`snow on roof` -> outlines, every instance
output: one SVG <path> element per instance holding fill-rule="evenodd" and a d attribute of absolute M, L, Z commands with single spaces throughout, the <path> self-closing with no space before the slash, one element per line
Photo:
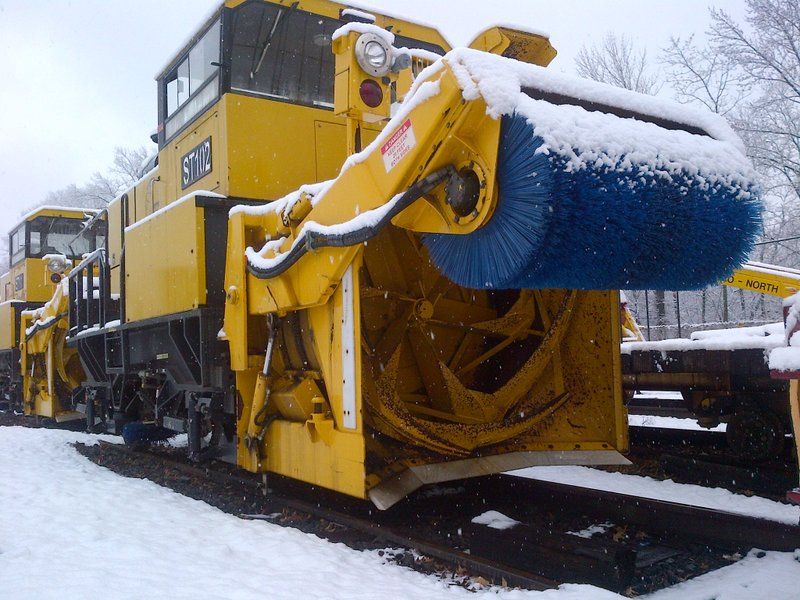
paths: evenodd
<path fill-rule="evenodd" d="M 30 210 L 30 211 L 20 218 L 20 222 L 25 221 L 33 216 L 37 213 L 45 210 L 67 212 L 82 212 L 85 214 L 93 215 L 99 213 L 101 209 L 96 209 L 77 207 L 71 207 L 52 205 L 43 205 Z"/>
<path fill-rule="evenodd" d="M 779 322 L 762 326 L 738 328 L 693 332 L 690 339 L 681 338 L 652 342 L 626 342 L 620 345 L 622 354 L 630 354 L 634 351 L 659 351 L 663 352 L 674 351 L 709 350 L 717 350 L 726 351 L 744 349 L 760 349 L 771 350 L 785 346 L 784 328 L 783 323 Z"/>
<path fill-rule="evenodd" d="M 364 11 L 352 8 L 346 8 L 341 11 L 341 16 L 344 17 L 349 16 L 369 21 L 373 23 L 376 21 L 376 16 L 372 14 Z"/>
<path fill-rule="evenodd" d="M 214 192 L 199 190 L 190 193 L 176 200 L 136 222 L 126 227 L 125 232 L 127 233 L 174 208 L 186 201 L 190 200 L 197 196 L 202 196 L 206 197 L 223 199 L 227 197 L 225 196 Z"/>
<path fill-rule="evenodd" d="M 351 22 L 340 27 L 333 33 L 332 38 L 334 41 L 353 32 L 360 34 L 365 34 L 370 33 L 378 36 L 390 45 L 394 44 L 395 38 L 394 34 L 378 26 L 371 24 L 356 22 Z"/>
<path fill-rule="evenodd" d="M 769 360 L 769 370 L 790 373 L 800 371 L 800 334 L 795 333 L 791 341 L 792 346 L 776 348 L 770 353 Z"/>
<path fill-rule="evenodd" d="M 374 14 L 390 19 L 408 22 L 418 26 L 427 28 L 436 31 L 444 40 L 451 48 L 453 45 L 449 39 L 439 29 L 436 25 L 417 18 L 418 16 L 414 14 L 413 21 L 406 15 L 404 15 L 372 6 L 362 2 L 347 2 L 347 6 L 361 10 L 368 11 Z"/>
<path fill-rule="evenodd" d="M 487 113 L 496 118 L 517 112 L 526 116 L 543 143 L 538 152 L 554 152 L 569 159 L 569 166 L 577 170 L 589 165 L 593 167 L 632 168 L 657 174 L 686 173 L 707 184 L 721 183 L 734 189 L 749 189 L 757 178 L 741 141 L 724 119 L 708 111 L 699 110 L 662 99 L 567 75 L 538 66 L 462 47 L 449 53 L 444 58 L 455 74 L 467 100 L 483 99 L 487 104 Z M 558 104 L 534 99 L 523 92 L 526 87 L 587 102 L 617 107 L 655 119 L 664 119 L 707 132 L 711 137 L 695 135 L 683 130 L 670 130 L 649 122 L 586 109 L 576 105 Z"/>

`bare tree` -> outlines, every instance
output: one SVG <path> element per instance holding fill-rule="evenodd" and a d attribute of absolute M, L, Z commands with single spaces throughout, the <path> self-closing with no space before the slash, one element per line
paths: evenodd
<path fill-rule="evenodd" d="M 795 238 L 800 235 L 800 25 L 800 0 L 746 0 L 747 8 L 746 23 L 739 24 L 724 10 L 711 10 L 712 24 L 706 45 L 692 38 L 671 40 L 661 59 L 666 68 L 666 80 L 675 91 L 678 101 L 701 105 L 726 117 L 741 136 L 760 176 L 762 195 L 765 200 L 763 243 L 755 248 L 750 259 L 800 268 L 800 243 Z M 714 321 L 748 324 L 781 319 L 780 302 L 757 294 L 743 292 L 731 293 L 726 287 L 716 286 L 699 293 L 681 294 L 682 319 L 691 323 Z"/>
<path fill-rule="evenodd" d="M 712 9 L 711 39 L 715 48 L 737 64 L 742 72 L 744 79 L 759 92 L 735 121 L 735 125 L 747 143 L 751 156 L 757 165 L 793 189 L 800 197 L 800 26 L 800 0 L 747 0 L 747 30 L 723 10 Z"/>
<path fill-rule="evenodd" d="M 144 147 L 132 148 L 117 147 L 115 150 L 114 162 L 110 170 L 110 175 L 117 178 L 121 185 L 127 187 L 131 186 L 145 174 L 148 165 L 155 154 Z"/>
<path fill-rule="evenodd" d="M 718 48 L 709 46 L 699 47 L 695 44 L 693 35 L 683 42 L 680 38 L 672 37 L 660 60 L 667 68 L 666 80 L 675 92 L 677 101 L 688 103 L 700 103 L 713 112 L 725 116 L 738 107 L 746 98 L 746 90 L 742 74 L 733 60 Z"/>
<path fill-rule="evenodd" d="M 648 57 L 645 49 L 637 49 L 631 39 L 626 36 L 618 36 L 610 32 L 605 37 L 602 44 L 590 46 L 584 45 L 580 50 L 576 58 L 576 69 L 579 75 L 586 78 L 646 94 L 655 95 L 660 91 L 661 87 L 658 76 L 650 73 Z"/>
<path fill-rule="evenodd" d="M 26 213 L 32 208 L 43 205 L 51 205 L 84 208 L 103 208 L 115 198 L 135 184 L 145 173 L 154 156 L 145 147 L 135 148 L 116 147 L 113 163 L 106 174 L 95 172 L 87 183 L 81 186 L 71 184 L 63 188 L 50 192 L 42 201 L 25 209 L 22 213 Z"/>

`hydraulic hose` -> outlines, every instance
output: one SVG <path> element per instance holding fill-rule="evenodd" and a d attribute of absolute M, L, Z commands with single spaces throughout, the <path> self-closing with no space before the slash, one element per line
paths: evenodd
<path fill-rule="evenodd" d="M 396 216 L 421 197 L 435 188 L 455 172 L 453 166 L 447 166 L 414 183 L 376 223 L 346 232 L 337 234 L 327 234 L 309 231 L 304 233 L 302 241 L 294 245 L 290 250 L 280 257 L 280 261 L 274 265 L 267 268 L 255 265 L 248 260 L 247 270 L 258 279 L 271 279 L 284 273 L 309 251 L 327 247 L 351 247 L 368 241 L 373 238 Z"/>

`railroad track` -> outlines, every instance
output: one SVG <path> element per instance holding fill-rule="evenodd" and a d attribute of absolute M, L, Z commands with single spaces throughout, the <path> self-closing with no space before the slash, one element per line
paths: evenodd
<path fill-rule="evenodd" d="M 486 557 L 478 557 L 418 535 L 411 531 L 398 531 L 393 527 L 374 518 L 374 509 L 364 504 L 337 497 L 336 502 L 346 505 L 342 511 L 331 508 L 321 502 L 310 502 L 275 491 L 266 494 L 263 480 L 256 477 L 191 464 L 153 452 L 135 451 L 126 446 L 101 442 L 99 446 L 105 451 L 125 455 L 132 459 L 148 458 L 157 460 L 165 466 L 191 476 L 200 478 L 207 477 L 224 486 L 233 482 L 250 488 L 265 496 L 267 508 L 271 510 L 293 511 L 294 522 L 304 519 L 302 514 L 355 531 L 369 538 L 427 556 L 456 573 L 466 573 L 503 585 L 539 591 L 556 587 L 559 583 L 548 578 L 504 565 Z M 259 514 L 238 514 L 242 518 L 256 520 L 270 520 Z M 315 490 L 315 497 L 328 499 L 332 495 L 320 490 Z M 284 490 L 300 487 L 282 479 Z"/>
<path fill-rule="evenodd" d="M 537 590 L 552 588 L 562 581 L 590 583 L 621 592 L 661 561 L 686 561 L 687 548 L 712 548 L 720 567 L 719 557 L 754 548 L 784 551 L 800 548 L 800 527 L 708 509 L 614 493 L 504 475 L 493 476 L 429 490 L 382 514 L 367 504 L 276 478 L 271 479 L 272 492 L 264 496 L 264 483 L 260 478 L 239 472 L 219 463 L 196 465 L 158 451 L 139 452 L 120 445 L 100 443 L 99 454 L 114 454 L 128 461 L 157 463 L 162 471 L 173 471 L 191 479 L 212 481 L 223 487 L 244 487 L 260 497 L 256 510 L 234 512 L 243 518 L 275 521 L 275 514 L 291 514 L 290 525 L 318 521 L 325 524 L 313 533 L 357 547 L 394 547 L 413 551 L 428 572 L 455 573 L 506 586 Z M 569 523 L 613 523 L 618 530 L 631 532 L 623 541 L 601 536 L 582 538 L 569 531 Z M 470 522 L 475 515 L 492 508 L 520 522 L 508 530 L 493 529 Z M 104 463 L 87 448 L 83 450 L 96 462 Z M 644 545 L 638 540 L 645 531 L 650 542 Z M 156 481 L 172 487 L 169 481 Z"/>
<path fill-rule="evenodd" d="M 629 427 L 631 451 L 629 456 L 636 466 L 642 468 L 644 473 L 681 482 L 713 487 L 722 487 L 735 492 L 754 492 L 781 500 L 788 489 L 795 487 L 797 480 L 797 464 L 793 457 L 793 443 L 788 443 L 781 456 L 767 461 L 755 463 L 734 455 L 728 447 L 724 433 L 717 432 L 641 427 Z"/>

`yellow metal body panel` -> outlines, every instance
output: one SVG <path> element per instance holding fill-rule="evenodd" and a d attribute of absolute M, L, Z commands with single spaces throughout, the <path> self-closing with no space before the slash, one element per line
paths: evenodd
<path fill-rule="evenodd" d="M 13 299 L 12 283 L 10 278 L 10 274 L 7 272 L 0 276 L 0 300 L 3 302 Z"/>
<path fill-rule="evenodd" d="M 127 229 L 126 234 L 125 260 L 126 292 L 126 323 L 192 310 L 206 303 L 206 282 L 203 208 L 197 207 L 192 196 L 179 203 L 175 203 L 156 215 Z"/>
<path fill-rule="evenodd" d="M 330 444 L 319 438 L 314 439 L 312 430 L 305 424 L 279 420 L 270 425 L 266 438 L 268 442 L 265 450 L 266 464 L 262 465 L 262 471 L 268 471 L 317 485 L 359 498 L 366 498 L 365 479 L 365 441 L 363 436 L 332 431 Z"/>
<path fill-rule="evenodd" d="M 9 350 L 17 347 L 19 343 L 16 326 L 19 308 L 19 303 L 12 301 L 6 301 L 0 304 L 0 350 Z"/>
<path fill-rule="evenodd" d="M 796 379 L 790 381 L 790 394 L 789 392 L 790 409 L 792 424 L 792 431 L 795 442 L 795 450 L 799 464 L 800 462 L 800 443 L 796 442 L 800 439 L 800 381 Z"/>

